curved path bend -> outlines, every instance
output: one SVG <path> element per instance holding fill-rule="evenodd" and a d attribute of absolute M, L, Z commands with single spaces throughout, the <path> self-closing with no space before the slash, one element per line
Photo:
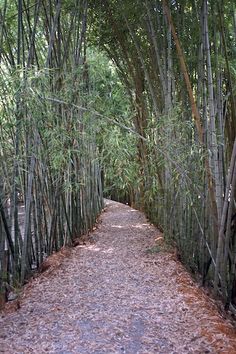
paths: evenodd
<path fill-rule="evenodd" d="M 219 313 L 215 305 L 193 281 L 189 275 L 171 253 L 166 252 L 161 242 L 161 234 L 156 228 L 148 223 L 143 214 L 127 206 L 113 202 L 107 202 L 107 208 L 101 217 L 101 222 L 98 227 L 91 235 L 93 242 L 77 246 L 71 250 L 69 256 L 64 257 L 62 264 L 52 271 L 48 270 L 32 281 L 30 286 L 26 286 L 17 311 L 2 313 L 0 317 L 0 353 L 10 354 L 14 353 L 103 354 L 135 354 L 174 353 L 178 354 L 191 353 L 236 353 L 236 331 Z"/>

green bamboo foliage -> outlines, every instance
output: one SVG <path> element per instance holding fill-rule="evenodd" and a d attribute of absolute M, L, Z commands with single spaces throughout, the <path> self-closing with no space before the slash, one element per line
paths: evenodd
<path fill-rule="evenodd" d="M 95 117 L 79 108 L 86 105 L 88 88 L 90 84 L 86 72 L 86 33 L 87 5 L 86 1 L 65 2 L 59 1 L 55 2 L 39 0 L 31 3 L 19 0 L 17 6 L 5 2 L 1 10 L 2 26 L 1 75 L 1 97 L 0 120 L 1 138 L 0 149 L 1 153 L 0 222 L 0 280 L 1 302 L 8 292 L 24 282 L 39 267 L 46 257 L 66 245 L 71 245 L 74 239 L 86 233 L 92 228 L 103 205 L 100 170 L 94 133 L 92 134 Z"/>
<path fill-rule="evenodd" d="M 57 250 L 91 228 L 102 206 L 102 186 L 106 195 L 131 204 L 145 211 L 149 219 L 161 227 L 167 240 L 175 244 L 183 261 L 195 272 L 200 272 L 204 283 L 213 287 L 227 305 L 236 308 L 235 177 L 235 49 L 235 7 L 231 2 L 198 0 L 194 1 L 140 0 L 120 2 L 116 0 L 94 1 L 53 1 L 39 0 L 35 2 L 19 0 L 15 3 L 4 0 L 0 4 L 1 78 L 0 135 L 1 176 L 0 183 L 0 291 L 23 282 L 34 268 L 38 268 L 47 255 Z M 109 59 L 102 59 L 93 53 L 95 47 L 95 52 L 102 51 Z M 100 59 L 104 62 L 99 68 Z"/>
<path fill-rule="evenodd" d="M 177 246 L 182 260 L 195 272 L 200 272 L 204 283 L 214 287 L 217 294 L 221 296 L 224 302 L 232 308 L 236 306 L 235 299 L 236 290 L 235 255 L 235 180 L 234 176 L 235 156 L 235 49 L 235 6 L 221 1 L 142 1 L 126 1 L 121 4 L 115 0 L 105 1 L 103 5 L 91 5 L 97 14 L 93 25 L 95 35 L 92 40 L 103 48 L 116 65 L 130 98 L 130 105 L 133 110 L 132 120 L 127 123 L 126 129 L 133 128 L 137 144 L 136 154 L 139 165 L 131 194 L 136 197 L 132 202 L 138 207 L 144 209 L 149 218 L 164 230 L 165 237 Z M 137 194 L 136 180 L 138 180 L 141 194 Z M 114 189 L 117 179 L 113 179 Z M 102 19 L 99 23 L 95 20 Z"/>

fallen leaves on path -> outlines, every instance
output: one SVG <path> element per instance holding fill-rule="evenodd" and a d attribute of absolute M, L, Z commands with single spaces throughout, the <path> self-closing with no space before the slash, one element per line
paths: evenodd
<path fill-rule="evenodd" d="M 148 223 L 143 214 L 122 204 L 109 201 L 107 211 L 102 216 L 102 223 L 91 235 L 95 242 L 79 245 L 74 248 L 64 257 L 60 266 L 44 273 L 33 281 L 25 290 L 20 309 L 12 313 L 3 312 L 0 321 L 0 352 L 8 354 L 15 353 L 54 353 L 105 354 L 120 353 L 135 354 L 174 353 L 178 354 L 191 353 L 236 353 L 236 332 L 232 325 L 220 315 L 215 304 L 193 281 L 188 273 L 172 254 L 165 251 L 159 244 L 163 245 L 162 235 L 156 228 Z"/>

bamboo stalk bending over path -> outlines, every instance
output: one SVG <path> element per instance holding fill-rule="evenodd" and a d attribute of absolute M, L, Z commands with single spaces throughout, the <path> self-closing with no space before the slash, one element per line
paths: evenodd
<path fill-rule="evenodd" d="M 92 241 L 74 248 L 57 269 L 45 272 L 26 287 L 20 302 L 20 308 L 12 313 L 2 312 L 0 319 L 0 352 L 9 354 L 14 353 L 77 353 L 81 354 L 124 353 L 130 354 L 137 353 L 143 354 L 162 353 L 236 353 L 235 329 L 218 312 L 216 306 L 192 280 L 181 264 L 177 261 L 172 253 L 166 252 L 165 247 L 161 241 L 161 234 L 156 228 L 148 223 L 142 213 L 119 203 L 107 202 L 107 209 L 101 218 L 101 225 L 91 234 Z"/>

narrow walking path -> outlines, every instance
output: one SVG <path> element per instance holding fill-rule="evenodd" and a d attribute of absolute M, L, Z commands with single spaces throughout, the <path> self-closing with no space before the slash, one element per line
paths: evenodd
<path fill-rule="evenodd" d="M 191 353 L 236 353 L 236 333 L 231 324 L 222 318 L 213 302 L 196 285 L 180 263 L 176 261 L 173 255 L 166 252 L 151 252 L 157 249 L 158 239 L 162 236 L 156 228 L 148 224 L 143 214 L 127 206 L 113 202 L 108 202 L 107 211 L 101 216 L 101 225 L 91 234 L 94 242 L 75 247 L 56 270 L 43 273 L 26 288 L 19 310 L 9 313 L 2 313 L 0 320 L 0 353 L 20 353 L 101 354 L 124 353 L 131 354 L 174 353 L 178 354 Z"/>

